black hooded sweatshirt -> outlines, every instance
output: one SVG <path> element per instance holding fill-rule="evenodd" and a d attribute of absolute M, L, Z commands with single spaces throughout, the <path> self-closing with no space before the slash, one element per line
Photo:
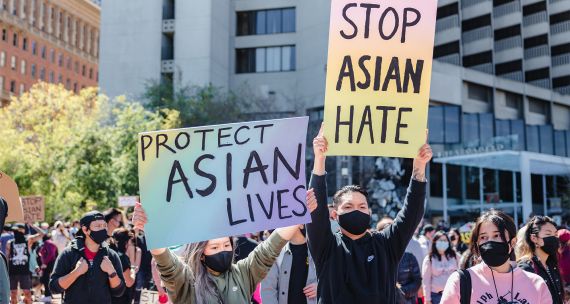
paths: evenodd
<path fill-rule="evenodd" d="M 327 206 L 327 189 L 325 176 L 313 175 L 310 182 L 310 187 L 314 189 L 318 205 L 317 209 L 311 213 L 312 223 L 307 225 L 308 240 L 309 248 L 314 259 L 318 278 L 318 303 L 322 304 L 335 303 L 357 303 L 361 304 L 374 303 L 396 303 L 396 287 L 398 266 L 407 246 L 423 216 L 427 183 L 411 180 L 406 196 L 403 208 L 398 214 L 392 225 L 380 232 L 369 233 L 357 240 L 353 240 L 339 233 L 333 234 L 330 227 L 329 212 Z"/>
<path fill-rule="evenodd" d="M 120 297 L 124 292 L 126 287 L 119 255 L 105 243 L 101 246 L 87 272 L 81 276 L 66 290 L 61 287 L 59 283 L 60 278 L 67 275 L 73 271 L 78 261 L 82 258 L 87 259 L 85 255 L 85 245 L 83 237 L 78 237 L 69 244 L 58 257 L 55 263 L 54 270 L 50 278 L 49 287 L 52 293 L 57 294 L 64 293 L 63 300 L 63 304 L 110 304 L 113 297 Z M 104 256 L 108 256 L 114 267 L 122 283 L 116 288 L 111 288 L 109 280 L 108 274 L 102 271 L 100 266 Z"/>

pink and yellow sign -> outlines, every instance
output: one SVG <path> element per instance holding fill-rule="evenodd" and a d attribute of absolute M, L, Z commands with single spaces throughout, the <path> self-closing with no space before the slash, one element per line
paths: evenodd
<path fill-rule="evenodd" d="M 331 11 L 324 118 L 325 134 L 329 143 L 329 155 L 385 156 L 414 158 L 424 141 L 427 122 L 437 6 L 437 0 L 376 0 L 362 1 L 332 0 Z"/>
<path fill-rule="evenodd" d="M 141 202 L 148 215 L 148 223 L 145 227 L 148 245 L 150 249 L 207 240 L 215 238 L 243 234 L 310 222 L 310 216 L 305 202 L 306 192 L 305 152 L 308 117 L 294 118 L 249 122 L 140 133 L 138 158 L 140 195 Z"/>

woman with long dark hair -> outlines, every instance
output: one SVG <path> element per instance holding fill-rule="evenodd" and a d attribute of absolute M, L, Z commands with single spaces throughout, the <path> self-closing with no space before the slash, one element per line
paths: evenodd
<path fill-rule="evenodd" d="M 126 288 L 125 291 L 121 297 L 112 297 L 112 304 L 129 304 L 132 302 L 134 294 L 135 272 L 131 266 L 133 263 L 127 254 L 130 247 L 134 246 L 133 242 L 134 234 L 125 228 L 118 228 L 113 231 L 111 239 L 113 243 L 112 247 L 118 254 L 123 268 L 122 270 L 125 281 Z"/>
<path fill-rule="evenodd" d="M 427 304 L 439 304 L 446 283 L 451 274 L 452 274 L 458 269 L 459 261 L 459 257 L 452 247 L 447 234 L 443 231 L 439 231 L 434 234 L 429 254 L 423 261 L 422 274 L 424 296 Z"/>
<path fill-rule="evenodd" d="M 269 271 L 285 245 L 300 228 L 300 225 L 276 229 L 267 240 L 262 242 L 244 259 L 234 264 L 235 247 L 230 237 L 225 237 L 189 244 L 186 248 L 183 259 L 179 259 L 169 249 L 163 248 L 150 250 L 154 257 L 163 282 L 173 303 L 217 304 L 222 303 L 249 303 L 252 295 L 257 286 Z M 136 229 L 144 230 L 144 226 L 147 222 L 147 216 L 141 205 L 137 204 L 134 211 L 133 222 Z M 313 195 L 311 200 L 315 200 Z"/>
<path fill-rule="evenodd" d="M 453 248 L 456 252 L 456 253 L 460 255 L 464 253 L 468 248 L 466 244 L 462 241 L 461 235 L 458 228 L 451 228 L 449 232 L 449 238 L 451 242 Z"/>
<path fill-rule="evenodd" d="M 525 236 L 517 242 L 517 258 L 518 266 L 526 271 L 540 275 L 546 283 L 552 296 L 552 300 L 554 304 L 562 304 L 564 301 L 564 287 L 558 264 L 558 260 L 557 255 L 560 244 L 557 234 L 556 223 L 550 218 L 546 216 L 534 216 L 522 229 L 520 234 Z"/>
<path fill-rule="evenodd" d="M 480 215 L 471 236 L 470 249 L 475 256 L 481 257 L 482 262 L 460 273 L 456 272 L 449 279 L 445 287 L 441 303 L 445 304 L 472 303 L 529 303 L 552 304 L 552 298 L 548 289 L 542 278 L 535 274 L 530 273 L 514 266 L 514 249 L 516 242 L 516 227 L 511 217 L 499 210 L 492 209 Z"/>

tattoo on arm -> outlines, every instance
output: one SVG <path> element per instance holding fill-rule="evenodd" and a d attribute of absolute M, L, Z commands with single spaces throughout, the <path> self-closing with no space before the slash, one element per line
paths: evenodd
<path fill-rule="evenodd" d="M 416 167 L 414 167 L 413 170 L 412 175 L 412 179 L 422 182 L 426 182 L 425 172 L 425 168 L 424 170 L 422 170 Z"/>

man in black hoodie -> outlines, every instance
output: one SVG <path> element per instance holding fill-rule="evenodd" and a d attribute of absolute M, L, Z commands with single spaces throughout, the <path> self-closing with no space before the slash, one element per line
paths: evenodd
<path fill-rule="evenodd" d="M 125 292 L 125 283 L 120 259 L 117 253 L 108 247 L 105 241 L 108 237 L 106 224 L 103 214 L 97 211 L 92 211 L 85 214 L 80 221 L 81 229 L 78 233 L 76 239 L 69 244 L 56 260 L 54 270 L 50 279 L 50 289 L 54 294 L 64 293 L 63 304 L 102 304 L 111 303 L 112 297 L 119 297 Z"/>
<path fill-rule="evenodd" d="M 316 208 L 311 212 L 312 222 L 307 225 L 309 248 L 314 259 L 318 277 L 318 303 L 357 303 L 361 304 L 396 303 L 396 279 L 400 260 L 405 251 L 406 247 L 423 216 L 426 187 L 425 169 L 432 156 L 431 147 L 426 144 L 420 148 L 417 156 L 414 160 L 412 176 L 403 207 L 392 224 L 381 232 L 369 233 L 370 211 L 365 190 L 358 186 L 344 186 L 333 197 L 334 210 L 332 212 L 332 218 L 338 221 L 341 228 L 339 233 L 332 233 L 330 226 L 329 211 L 327 207 L 327 187 L 325 177 L 325 156 L 328 146 L 322 129 L 313 141 L 315 160 L 313 172 L 307 197 L 309 209 L 316 204 Z"/>

